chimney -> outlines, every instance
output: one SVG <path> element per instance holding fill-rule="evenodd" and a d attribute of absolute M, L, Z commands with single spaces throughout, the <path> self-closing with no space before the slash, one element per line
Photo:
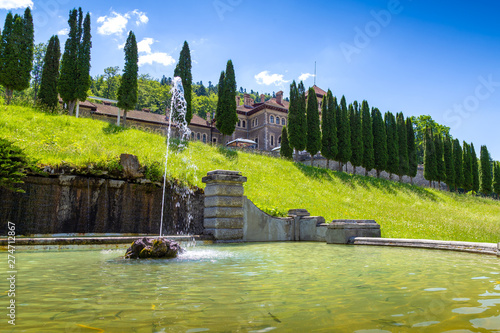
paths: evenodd
<path fill-rule="evenodd" d="M 246 105 L 250 106 L 251 104 L 251 99 L 249 94 L 247 93 L 245 93 L 244 96 L 244 105 Z"/>
<path fill-rule="evenodd" d="M 211 121 L 211 114 L 212 113 L 208 112 L 206 114 L 206 120 L 209 124 Z"/>
<path fill-rule="evenodd" d="M 276 93 L 276 101 L 278 104 L 282 104 L 283 91 L 280 91 Z"/>
<path fill-rule="evenodd" d="M 239 106 L 240 104 L 240 96 L 236 96 L 236 105 Z"/>
<path fill-rule="evenodd" d="M 266 95 L 262 94 L 260 96 L 260 102 L 263 103 L 265 102 L 265 96 Z"/>

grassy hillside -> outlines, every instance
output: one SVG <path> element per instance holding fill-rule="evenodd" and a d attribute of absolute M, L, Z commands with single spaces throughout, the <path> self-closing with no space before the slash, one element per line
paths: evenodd
<path fill-rule="evenodd" d="M 329 170 L 308 167 L 285 160 L 209 146 L 193 141 L 186 151 L 171 154 L 168 171 L 169 176 L 181 179 L 191 184 L 204 187 L 200 178 L 213 169 L 239 170 L 249 179 L 245 186 L 245 194 L 261 208 L 283 213 L 292 208 L 305 208 L 313 215 L 322 215 L 328 220 L 345 218 L 374 219 L 382 225 L 382 237 L 421 238 L 451 240 L 494 242 L 500 241 L 500 201 L 454 194 L 367 177 L 354 176 Z M 150 166 L 150 170 L 160 172 L 166 148 L 164 137 L 131 129 L 123 130 L 104 122 L 43 113 L 28 108 L 0 106 L 0 136 L 13 141 L 41 164 L 57 165 L 63 162 L 86 168 L 89 164 L 113 166 L 121 153 L 130 153 L 138 156 L 141 164 Z"/>

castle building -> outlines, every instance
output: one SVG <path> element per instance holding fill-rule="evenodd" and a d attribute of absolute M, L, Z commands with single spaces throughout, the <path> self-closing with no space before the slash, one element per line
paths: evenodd
<path fill-rule="evenodd" d="M 278 91 L 275 97 L 265 101 L 265 95 L 260 95 L 260 101 L 254 101 L 249 94 L 245 94 L 242 102 L 238 95 L 236 98 L 238 122 L 233 135 L 225 137 L 226 144 L 231 141 L 237 139 L 251 140 L 255 142 L 257 149 L 269 151 L 281 145 L 281 136 L 282 128 L 288 124 L 288 113 L 289 103 L 283 99 L 283 91 Z M 145 109 L 140 111 L 136 110 L 127 112 L 127 127 L 138 128 L 156 133 L 165 134 L 168 127 L 168 116 L 152 113 Z M 215 121 L 211 113 L 207 113 L 206 120 L 194 114 L 189 126 L 191 133 L 191 139 L 214 144 L 222 142 L 223 136 L 215 126 Z M 116 101 L 104 100 L 102 105 L 88 101 L 80 102 L 80 115 L 106 121 L 116 125 L 119 112 L 122 118 L 124 112 L 112 104 Z M 322 99 L 326 92 L 315 85 L 313 87 L 316 93 L 320 107 Z"/>

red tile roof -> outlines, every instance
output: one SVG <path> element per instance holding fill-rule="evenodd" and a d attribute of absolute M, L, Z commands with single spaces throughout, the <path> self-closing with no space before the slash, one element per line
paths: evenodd
<path fill-rule="evenodd" d="M 312 88 L 314 89 L 314 90 L 317 96 L 318 95 L 323 96 L 327 94 L 327 92 L 326 92 L 322 89 L 315 85 L 314 84 Z M 306 92 L 306 97 L 308 94 L 308 89 Z"/>

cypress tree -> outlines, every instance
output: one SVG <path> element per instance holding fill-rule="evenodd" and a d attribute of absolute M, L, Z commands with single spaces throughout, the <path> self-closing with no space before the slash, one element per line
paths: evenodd
<path fill-rule="evenodd" d="M 445 168 L 445 181 L 448 186 L 448 191 L 449 191 L 454 187 L 455 179 L 454 161 L 453 156 L 453 152 L 452 143 L 449 135 L 446 135 L 444 142 L 444 148 L 443 146 L 444 155 L 443 153 Z"/>
<path fill-rule="evenodd" d="M 300 129 L 303 135 L 301 145 L 297 146 L 297 150 L 301 151 L 306 149 L 307 139 L 307 128 L 306 105 L 306 94 L 305 87 L 302 80 L 298 85 L 298 90 L 297 98 L 298 102 L 297 105 L 298 105 L 297 109 L 298 117 L 300 121 Z"/>
<path fill-rule="evenodd" d="M 385 126 L 381 113 L 378 108 L 372 108 L 373 132 L 374 163 L 374 167 L 376 170 L 377 178 L 381 177 L 380 176 L 380 172 L 386 169 L 388 156 L 387 153 L 387 138 Z"/>
<path fill-rule="evenodd" d="M 339 113 L 337 115 L 337 128 L 338 144 L 338 148 L 337 159 L 339 163 L 339 171 L 342 171 L 342 167 L 350 160 L 351 156 L 351 142 L 350 125 L 348 111 L 345 96 L 342 96 L 340 103 Z"/>
<path fill-rule="evenodd" d="M 465 191 L 466 192 L 467 192 L 471 191 L 473 186 L 472 181 L 473 183 L 472 170 L 472 165 L 470 147 L 465 141 L 463 141 L 462 158 L 462 167 L 463 179 L 463 183 L 462 185 Z"/>
<path fill-rule="evenodd" d="M 462 155 L 462 150 L 458 139 L 453 140 L 453 156 L 454 162 L 455 178 L 454 176 L 455 181 L 454 184 L 455 188 L 455 192 L 457 192 L 459 187 L 462 187 L 463 182 Z"/>
<path fill-rule="evenodd" d="M 353 104 L 349 105 L 350 118 L 349 116 L 351 131 L 351 156 L 350 161 L 353 167 L 353 174 L 356 174 L 356 167 L 362 165 L 363 161 L 363 147 L 362 134 L 363 130 L 362 126 L 361 115 L 359 108 L 358 102 L 354 100 Z"/>
<path fill-rule="evenodd" d="M 409 166 L 408 175 L 410 178 L 412 185 L 413 183 L 413 179 L 416 175 L 418 170 L 417 154 L 417 150 L 415 142 L 415 137 L 413 125 L 411 117 L 406 118 L 407 141 L 408 162 Z"/>
<path fill-rule="evenodd" d="M 425 144 L 424 157 L 424 178 L 429 181 L 429 187 L 431 187 L 431 182 L 437 179 L 437 159 L 435 147 L 433 137 L 432 128 L 426 127 L 426 132 L 424 144 Z"/>
<path fill-rule="evenodd" d="M 78 104 L 78 100 L 85 100 L 87 97 L 87 92 L 91 82 L 89 74 L 90 66 L 90 53 L 91 45 L 90 22 L 90 15 L 88 12 L 83 22 L 82 8 L 70 10 L 68 22 L 70 29 L 65 45 L 65 49 L 62 58 L 60 76 L 58 83 L 58 90 L 62 99 L 68 104 L 69 113 L 72 117 L 74 111 L 74 107 Z"/>
<path fill-rule="evenodd" d="M 479 166 L 477 157 L 473 143 L 472 142 L 470 147 L 471 153 L 472 173 L 472 190 L 477 193 L 479 190 Z"/>
<path fill-rule="evenodd" d="M 444 161 L 444 147 L 442 137 L 443 136 L 439 133 L 435 133 L 434 136 L 434 142 L 436 154 L 436 179 L 438 182 L 438 188 L 441 189 L 441 182 L 446 180 L 446 173 Z"/>
<path fill-rule="evenodd" d="M 225 142 L 225 136 L 230 135 L 234 132 L 238 119 L 236 111 L 236 95 L 237 87 L 235 77 L 234 68 L 231 60 L 228 60 L 226 67 L 226 71 L 224 72 L 222 89 L 219 87 L 219 97 L 220 109 L 218 104 L 219 115 L 216 119 L 216 128 L 222 133 L 224 137 L 223 141 Z M 223 94 L 220 94 L 221 89 Z"/>
<path fill-rule="evenodd" d="M 6 103 L 9 104 L 14 90 L 21 91 L 29 87 L 33 63 L 34 41 L 34 34 L 33 21 L 30 8 L 27 7 L 23 16 L 16 15 L 14 17 L 10 11 L 7 15 L 0 44 L 0 83 L 5 87 L 6 99 Z"/>
<path fill-rule="evenodd" d="M 492 178 L 490 160 L 490 156 L 486 146 L 481 146 L 480 157 L 480 192 L 486 195 L 490 195 L 492 191 Z"/>
<path fill-rule="evenodd" d="M 363 100 L 361 108 L 362 116 L 362 122 L 363 160 L 362 165 L 365 169 L 365 176 L 367 176 L 369 171 L 374 168 L 374 148 L 373 144 L 374 139 L 373 137 L 372 120 L 368 103 L 366 100 Z"/>
<path fill-rule="evenodd" d="M 384 116 L 384 120 L 386 128 L 387 138 L 386 136 L 387 144 L 387 153 L 388 157 L 386 170 L 389 174 L 389 178 L 392 179 L 392 174 L 398 174 L 399 170 L 399 158 L 398 137 L 396 121 L 394 115 L 389 111 L 387 111 Z"/>
<path fill-rule="evenodd" d="M 329 163 L 331 159 L 334 159 L 337 154 L 337 127 L 335 115 L 337 106 L 337 102 L 335 96 L 334 98 L 330 89 L 329 89 L 326 96 L 323 97 L 322 108 L 322 147 L 321 152 L 323 156 L 327 159 L 327 168 L 329 168 Z"/>
<path fill-rule="evenodd" d="M 137 81 L 138 69 L 138 49 L 135 34 L 130 30 L 124 49 L 125 55 L 125 63 L 121 82 L 117 94 L 118 101 L 117 105 L 119 108 L 124 110 L 123 121 L 123 126 L 126 127 L 126 121 L 127 111 L 134 109 L 137 103 L 138 79 Z"/>
<path fill-rule="evenodd" d="M 295 150 L 295 154 L 298 158 L 298 151 L 305 149 L 305 134 L 302 130 L 302 122 L 306 119 L 302 119 L 299 113 L 299 95 L 297 86 L 295 81 L 293 81 L 290 86 L 290 98 L 288 114 L 288 136 L 291 148 Z"/>
<path fill-rule="evenodd" d="M 281 135 L 282 139 L 281 143 L 280 154 L 281 156 L 287 159 L 292 159 L 293 157 L 293 150 L 289 144 L 288 135 L 286 126 L 283 126 Z"/>
<path fill-rule="evenodd" d="M 409 174 L 409 160 L 408 153 L 407 132 L 406 125 L 404 116 L 402 112 L 397 114 L 397 130 L 398 134 L 399 164 L 398 174 L 400 183 L 402 180 L 402 176 Z"/>
<path fill-rule="evenodd" d="M 225 73 L 223 70 L 220 75 L 219 81 L 217 87 L 217 93 L 218 97 L 215 115 L 215 119 L 217 123 L 217 120 L 222 118 L 222 106 L 223 102 L 224 86 Z M 223 142 L 224 146 L 225 142 Z"/>
<path fill-rule="evenodd" d="M 40 87 L 38 97 L 41 103 L 52 109 L 56 108 L 58 105 L 58 95 L 57 84 L 59 76 L 59 63 L 61 55 L 59 39 L 57 35 L 53 35 L 50 39 L 48 44 L 46 53 L 45 54 Z"/>
<path fill-rule="evenodd" d="M 307 116 L 306 120 L 307 126 L 307 137 L 306 148 L 307 152 L 311 155 L 311 166 L 313 166 L 314 159 L 314 155 L 318 153 L 321 148 L 321 137 L 319 115 L 317 98 L 315 93 L 314 88 L 310 87 L 308 92 L 307 105 Z"/>
<path fill-rule="evenodd" d="M 493 183 L 492 185 L 494 193 L 496 193 L 497 199 L 499 199 L 500 197 L 500 161 L 499 163 L 498 161 L 494 163 L 493 176 Z"/>
<path fill-rule="evenodd" d="M 174 71 L 174 76 L 181 77 L 184 90 L 184 95 L 186 102 L 186 113 L 185 118 L 188 126 L 193 116 L 192 109 L 192 101 L 191 103 L 192 95 L 192 80 L 191 67 L 192 69 L 190 51 L 187 41 L 185 41 L 181 50 L 179 60 Z"/>

